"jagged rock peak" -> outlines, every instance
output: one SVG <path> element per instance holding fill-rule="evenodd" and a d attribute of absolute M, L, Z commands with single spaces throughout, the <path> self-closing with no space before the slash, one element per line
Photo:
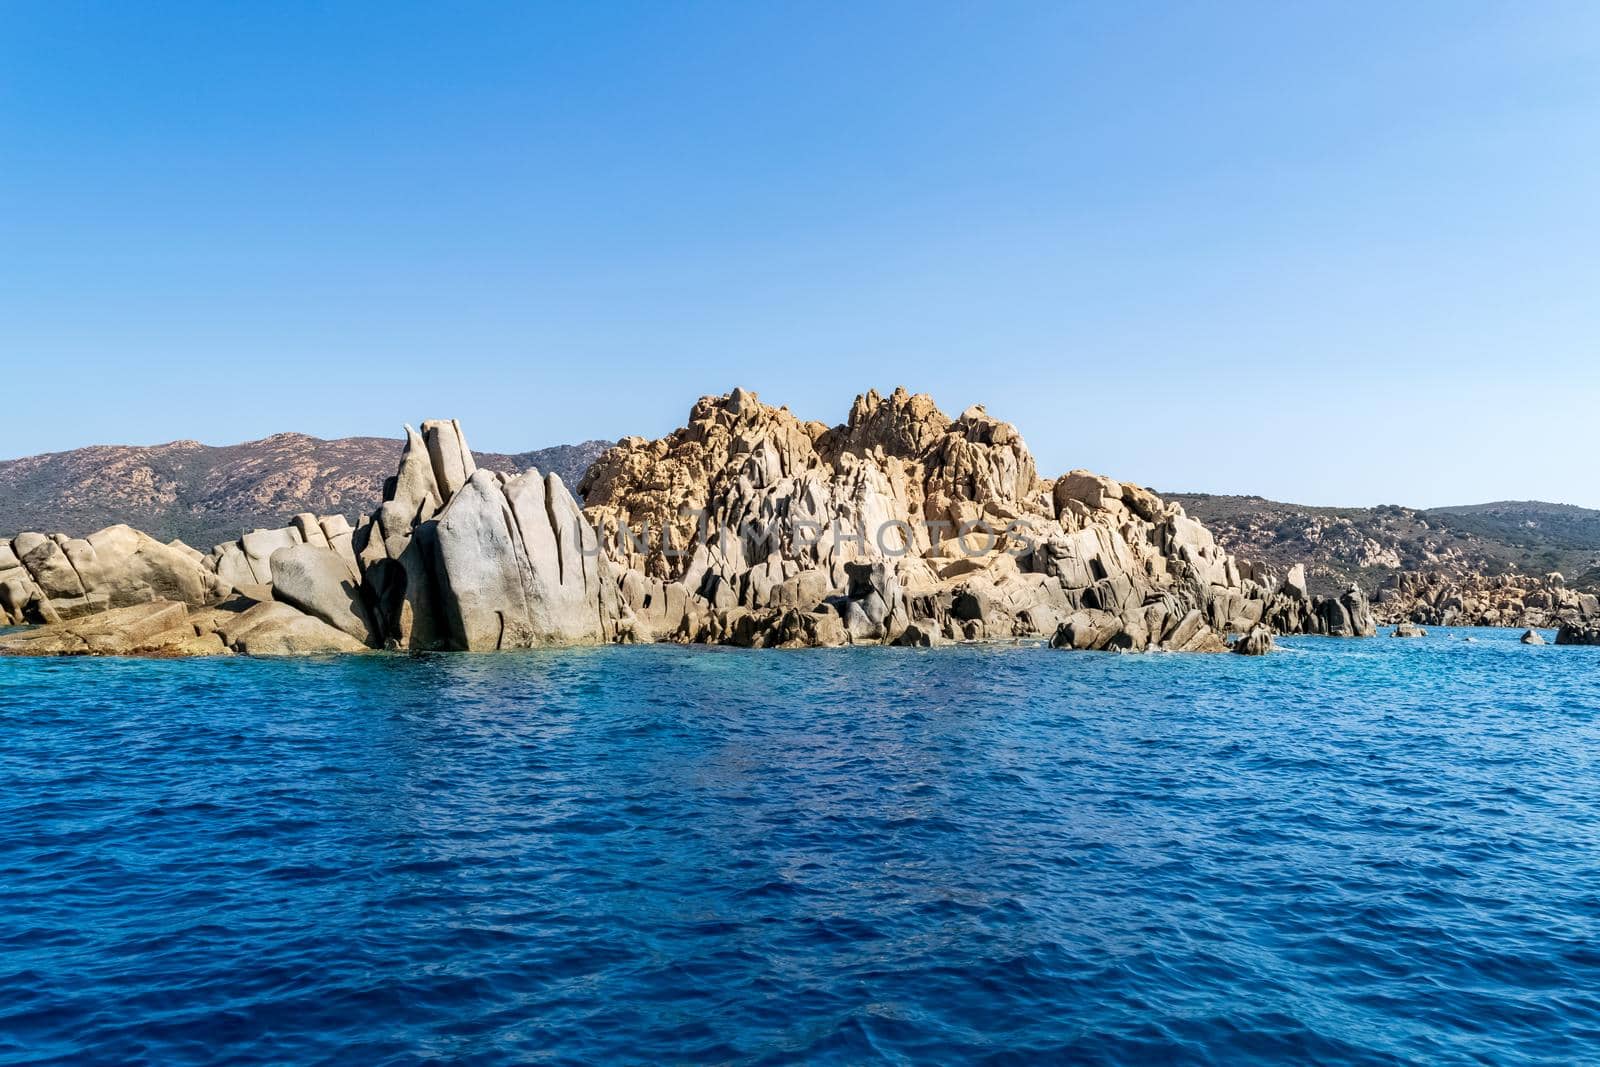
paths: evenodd
<path fill-rule="evenodd" d="M 845 425 L 834 431 L 836 439 L 830 443 L 838 450 L 864 453 L 880 448 L 885 454 L 915 459 L 925 457 L 949 429 L 951 420 L 940 411 L 930 396 L 923 394 L 911 394 L 901 386 L 884 399 L 875 389 L 856 396 Z"/>
<path fill-rule="evenodd" d="M 550 644 L 592 643 L 610 639 L 617 593 L 594 533 L 560 478 L 531 468 L 513 477 L 478 467 L 457 420 L 428 420 L 417 431 L 405 426 L 407 440 L 396 475 L 386 483 L 383 504 L 356 532 L 354 543 L 367 615 L 374 642 L 405 649 L 496 650 Z M 320 591 L 324 601 L 337 601 L 338 591 L 329 587 Z M 354 621 L 333 619 L 334 624 L 354 631 Z"/>
<path fill-rule="evenodd" d="M 756 518 L 812 520 L 851 511 L 864 519 L 949 522 L 955 527 L 989 513 L 1010 518 L 1026 513 L 1054 517 L 1042 497 L 1034 462 L 1017 430 L 975 406 L 953 421 L 926 394 L 912 394 L 901 387 L 885 398 L 874 390 L 856 397 L 846 423 L 833 427 L 800 419 L 787 408 L 762 404 L 756 393 L 738 388 L 723 396 L 704 396 L 692 407 L 687 425 L 660 439 L 625 438 L 595 461 L 579 487 L 593 522 L 600 527 L 666 530 L 680 547 L 697 531 L 692 513 L 705 513 L 714 526 Z M 661 577 L 678 576 L 693 568 L 686 558 L 647 553 L 629 562 Z"/>

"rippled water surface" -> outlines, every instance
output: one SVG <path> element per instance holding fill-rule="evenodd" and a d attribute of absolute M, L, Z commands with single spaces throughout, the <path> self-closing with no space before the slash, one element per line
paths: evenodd
<path fill-rule="evenodd" d="M 309 661 L 0 660 L 0 1062 L 118 1063 L 709 1062 L 1600 1062 L 1600 649 L 1519 646 L 1511 631 L 1438 631 L 1421 641 L 1297 639 L 1274 657 L 1073 654 L 1025 647 L 777 652 L 642 647 L 495 656 L 367 657 Z"/>

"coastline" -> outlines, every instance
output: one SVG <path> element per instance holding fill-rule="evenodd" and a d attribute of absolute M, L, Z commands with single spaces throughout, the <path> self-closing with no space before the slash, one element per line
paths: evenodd
<path fill-rule="evenodd" d="M 1018 430 L 976 406 L 951 419 L 924 395 L 861 393 L 840 426 L 808 423 L 737 388 L 697 402 L 685 426 L 662 439 L 624 438 L 594 462 L 573 494 L 559 476 L 531 469 L 514 475 L 480 468 L 456 420 L 430 420 L 411 430 L 376 511 L 353 525 L 342 516 L 297 515 L 285 528 L 251 531 L 206 553 L 117 525 L 80 538 L 26 532 L 0 544 L 0 611 L 35 628 L 0 637 L 0 652 L 12 654 L 293 655 L 377 649 L 474 652 L 563 645 L 672 642 L 779 648 L 883 644 L 930 646 L 997 639 L 1035 639 L 1060 649 L 1268 654 L 1275 635 L 1374 636 L 1375 611 L 1358 585 L 1336 596 L 1311 596 L 1303 565 L 1278 574 L 1227 553 L 1204 526 L 1148 489 L 1083 470 L 1041 479 Z"/>

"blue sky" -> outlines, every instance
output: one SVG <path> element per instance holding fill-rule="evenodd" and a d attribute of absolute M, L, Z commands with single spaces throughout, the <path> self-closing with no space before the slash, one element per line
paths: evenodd
<path fill-rule="evenodd" d="M 1600 506 L 1592 428 L 1600 413 L 1600 4 L 1228 4 L 93 4 L 43 0 L 0 7 L 0 456 L 112 442 L 237 441 L 279 431 L 395 435 L 401 422 L 455 415 L 476 447 L 509 451 L 586 438 L 669 432 L 699 395 L 744 385 L 811 418 L 840 421 L 857 391 L 907 384 L 954 412 L 975 401 L 1019 425 L 1047 474 L 1079 465 L 1166 489 L 1250 492 L 1313 503 L 1426 505 L 1529 496 Z"/>

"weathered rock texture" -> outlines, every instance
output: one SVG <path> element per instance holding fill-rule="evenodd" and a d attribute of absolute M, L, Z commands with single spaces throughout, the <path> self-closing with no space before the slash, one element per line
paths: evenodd
<path fill-rule="evenodd" d="M 455 421 L 430 421 L 407 433 L 395 475 L 385 481 L 379 506 L 354 529 L 341 517 L 301 513 L 282 528 L 254 530 L 203 555 L 178 543 L 163 545 L 121 526 L 79 540 L 23 533 L 0 550 L 0 605 L 9 621 L 62 624 L 0 641 L 0 650 L 297 653 L 372 648 L 481 651 L 616 641 L 695 641 L 761 647 L 867 644 L 933 645 L 956 640 L 1046 638 L 1063 649 L 1225 651 L 1227 634 L 1244 634 L 1246 649 L 1270 647 L 1270 631 L 1360 636 L 1376 632 L 1371 609 L 1356 587 L 1337 597 L 1312 597 L 1299 567 L 1280 580 L 1225 553 L 1205 527 L 1147 489 L 1081 470 L 1042 480 L 1017 429 L 974 406 L 952 420 L 921 394 L 860 395 L 842 426 L 808 422 L 738 390 L 697 402 L 687 426 L 658 441 L 627 437 L 600 457 L 579 486 L 588 506 L 580 507 L 560 477 L 533 469 L 511 475 L 480 467 Z M 147 609 L 109 618 L 102 613 L 134 605 Z"/>
<path fill-rule="evenodd" d="M 1600 597 L 1568 588 L 1560 572 L 1538 577 L 1516 574 L 1490 576 L 1453 574 L 1437 571 L 1395 574 L 1376 592 L 1375 608 L 1385 621 L 1407 621 L 1424 625 L 1550 628 L 1587 620 L 1600 621 Z"/>
<path fill-rule="evenodd" d="M 1559 645 L 1600 645 L 1600 624 L 1594 623 L 1570 622 L 1562 625 L 1558 630 L 1554 644 Z"/>
<path fill-rule="evenodd" d="M 254 530 L 203 555 L 179 543 L 164 546 L 126 527 L 111 527 L 82 540 L 28 533 L 0 545 L 0 623 L 32 623 L 40 628 L 0 638 L 0 652 L 128 654 L 299 654 L 387 647 L 414 650 L 489 650 L 600 642 L 619 638 L 619 583 L 582 511 L 559 477 L 532 469 L 512 477 L 479 467 L 457 422 L 435 420 L 407 433 L 397 473 L 385 482 L 381 504 L 355 529 L 342 517 L 299 514 L 285 527 Z M 641 606 L 647 616 L 652 591 L 645 589 Z"/>
<path fill-rule="evenodd" d="M 197 606 L 220 600 L 231 588 L 206 565 L 203 557 L 180 542 L 165 545 L 122 524 L 105 528 L 81 539 L 24 532 L 11 541 L 0 540 L 0 624 L 41 624 L 75 619 L 156 600 L 171 600 Z"/>
<path fill-rule="evenodd" d="M 1273 637 L 1270 629 L 1263 625 L 1257 625 L 1231 645 L 1231 651 L 1237 654 L 1255 656 L 1266 655 L 1274 649 Z"/>
<path fill-rule="evenodd" d="M 591 527 L 559 477 L 531 469 L 513 477 L 478 468 L 457 422 L 424 422 L 420 435 L 409 428 L 397 475 L 385 486 L 383 504 L 356 531 L 355 546 L 378 643 L 405 649 L 493 650 L 608 641 L 616 636 L 618 587 Z"/>
<path fill-rule="evenodd" d="M 624 576 L 621 627 L 655 637 L 762 645 L 840 641 L 927 644 L 935 640 L 1050 637 L 1059 647 L 1138 650 L 1150 647 L 1223 650 L 1222 632 L 1245 633 L 1263 621 L 1283 631 L 1357 635 L 1376 632 L 1360 591 L 1314 601 L 1301 585 L 1265 583 L 1219 548 L 1207 529 L 1147 489 L 1081 470 L 1043 481 L 1017 429 L 976 407 L 951 420 L 928 397 L 904 392 L 858 396 L 846 423 L 831 428 L 762 403 L 750 392 L 699 400 L 686 427 L 658 441 L 627 437 L 595 462 L 580 487 L 591 520 Z"/>
<path fill-rule="evenodd" d="M 0 655 L 104 655 L 185 657 L 228 654 L 281 655 L 364 651 L 366 644 L 284 603 L 259 603 L 240 596 L 210 607 L 198 607 L 175 601 L 156 600 L 0 635 Z"/>

